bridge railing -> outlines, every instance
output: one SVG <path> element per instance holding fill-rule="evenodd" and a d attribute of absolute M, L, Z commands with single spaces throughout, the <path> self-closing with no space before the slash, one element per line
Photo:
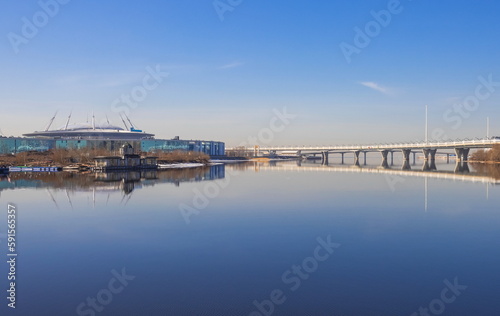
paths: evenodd
<path fill-rule="evenodd" d="M 500 144 L 500 139 L 478 139 L 472 140 L 468 139 L 442 142 L 428 142 L 422 141 L 418 142 L 400 143 L 373 144 L 369 145 L 356 145 L 324 146 L 294 146 L 258 147 L 257 150 L 262 151 L 343 151 L 341 150 L 350 151 L 367 151 L 407 149 L 441 148 L 448 148 L 471 147 L 481 148 L 490 147 L 496 144 Z M 254 151 L 256 147 L 250 147 L 245 149 L 249 151 Z M 228 148 L 230 151 L 232 148 Z"/>

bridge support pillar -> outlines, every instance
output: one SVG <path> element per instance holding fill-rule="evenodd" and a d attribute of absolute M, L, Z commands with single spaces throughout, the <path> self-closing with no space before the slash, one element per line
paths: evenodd
<path fill-rule="evenodd" d="M 437 149 L 423 149 L 424 159 L 427 160 L 435 160 L 435 156 L 436 156 Z"/>
<path fill-rule="evenodd" d="M 359 165 L 359 157 L 360 151 L 354 151 L 354 161 L 355 165 Z"/>
<path fill-rule="evenodd" d="M 430 162 L 430 170 L 437 170 L 436 163 L 435 164 L 435 159 L 431 159 Z"/>
<path fill-rule="evenodd" d="M 322 164 L 324 165 L 328 165 L 329 163 L 329 152 L 327 151 L 323 151 L 325 152 L 321 152 L 322 156 Z"/>
<path fill-rule="evenodd" d="M 346 154 L 342 152 L 341 155 L 341 163 L 343 166 L 344 162 L 344 154 Z"/>
<path fill-rule="evenodd" d="M 389 168 L 388 162 L 387 160 L 389 152 L 389 150 L 383 150 L 381 151 L 380 151 L 382 155 L 382 162 L 381 167 L 385 169 Z"/>
<path fill-rule="evenodd" d="M 428 160 L 429 156 L 429 149 L 423 149 L 422 151 L 424 156 L 424 160 Z"/>
<path fill-rule="evenodd" d="M 431 161 L 435 161 L 437 150 L 438 149 L 430 149 L 429 152 L 430 155 L 430 159 Z"/>
<path fill-rule="evenodd" d="M 437 168 L 434 160 L 425 160 L 422 169 L 424 171 L 433 171 L 437 170 Z"/>
<path fill-rule="evenodd" d="M 410 157 L 411 149 L 402 149 L 403 157 L 405 162 L 410 160 Z"/>
<path fill-rule="evenodd" d="M 429 162 L 428 160 L 424 160 L 424 164 L 422 168 L 422 171 L 428 171 L 432 170 L 430 168 Z"/>
<path fill-rule="evenodd" d="M 368 164 L 367 163 L 367 152 L 365 151 L 363 152 L 364 156 L 364 165 Z"/>
<path fill-rule="evenodd" d="M 382 156 L 382 162 L 381 167 L 385 169 L 388 169 L 389 167 L 388 160 L 387 160 L 389 152 L 389 150 L 382 150 L 380 152 Z"/>
<path fill-rule="evenodd" d="M 463 161 L 468 161 L 469 151 L 470 153 L 470 148 L 464 148 L 463 151 Z"/>
<path fill-rule="evenodd" d="M 394 164 L 394 152 L 392 151 L 390 151 L 391 157 L 391 166 L 395 165 Z"/>
<path fill-rule="evenodd" d="M 415 166 L 416 162 L 416 152 L 412 152 L 413 156 L 413 163 Z"/>
<path fill-rule="evenodd" d="M 411 170 L 410 161 L 410 155 L 412 152 L 412 150 L 410 149 L 402 149 L 403 159 L 403 163 L 402 170 Z"/>
<path fill-rule="evenodd" d="M 457 161 L 462 161 L 463 154 L 464 150 L 463 148 L 455 148 L 456 158 Z"/>
<path fill-rule="evenodd" d="M 456 162 L 455 173 L 469 173 L 470 171 L 468 165 L 469 164 L 465 161 L 461 161 L 457 160 Z"/>
<path fill-rule="evenodd" d="M 411 170 L 411 168 L 409 160 L 410 159 L 406 160 L 403 161 L 402 170 Z"/>

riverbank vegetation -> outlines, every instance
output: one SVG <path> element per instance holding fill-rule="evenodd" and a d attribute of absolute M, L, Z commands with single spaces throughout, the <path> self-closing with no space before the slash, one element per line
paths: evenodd
<path fill-rule="evenodd" d="M 0 155 L 0 166 L 62 166 L 62 167 L 75 164 L 92 166 L 94 163 L 93 158 L 99 156 L 119 156 L 118 152 L 101 149 L 55 149 L 43 152 L 30 151 L 14 154 Z M 142 153 L 142 156 L 153 156 L 158 157 L 159 163 L 186 163 L 191 162 L 208 164 L 210 157 L 203 153 L 187 151 L 176 151 L 167 153 Z"/>
<path fill-rule="evenodd" d="M 198 163 L 209 164 L 210 156 L 204 153 L 199 152 L 187 151 L 175 151 L 173 152 L 165 152 L 150 154 L 149 155 L 158 157 L 158 163 L 162 164 L 179 163 Z"/>
<path fill-rule="evenodd" d="M 33 151 L 23 152 L 15 154 L 0 155 L 0 165 L 9 166 L 64 166 L 77 163 L 90 165 L 93 164 L 93 157 L 104 155 L 110 155 L 110 151 L 99 149 L 55 149 L 42 152 Z"/>
<path fill-rule="evenodd" d="M 481 149 L 472 154 L 470 158 L 470 161 L 479 162 L 500 163 L 500 145 L 494 145 L 493 148 L 486 150 Z"/>

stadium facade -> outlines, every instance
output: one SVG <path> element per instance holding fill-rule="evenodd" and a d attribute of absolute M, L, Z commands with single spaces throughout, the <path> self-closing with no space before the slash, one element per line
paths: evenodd
<path fill-rule="evenodd" d="M 147 133 L 135 128 L 128 118 L 130 127 L 122 118 L 125 128 L 112 125 L 108 122 L 103 124 L 95 124 L 95 119 L 93 118 L 92 123 L 86 123 L 69 125 L 69 118 L 65 126 L 54 130 L 49 129 L 55 117 L 54 115 L 49 125 L 44 131 L 40 131 L 24 134 L 25 137 L 0 137 L 0 154 L 6 154 L 17 153 L 29 151 L 45 151 L 53 149 L 82 149 L 86 148 L 93 149 L 106 149 L 112 151 L 118 150 L 121 146 L 127 143 L 144 152 L 171 152 L 176 150 L 201 152 L 213 156 L 223 156 L 225 153 L 225 146 L 224 142 L 200 140 L 182 140 L 177 137 L 173 139 L 155 139 L 153 134 Z"/>

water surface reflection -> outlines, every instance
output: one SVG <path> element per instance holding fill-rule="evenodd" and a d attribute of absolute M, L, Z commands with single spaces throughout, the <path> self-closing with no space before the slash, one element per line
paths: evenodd
<path fill-rule="evenodd" d="M 448 280 L 468 287 L 451 303 L 446 303 L 443 315 L 495 315 L 500 310 L 499 291 L 500 203 L 498 166 L 464 165 L 457 169 L 455 164 L 436 160 L 436 170 L 424 170 L 420 163 L 405 171 L 402 162 L 388 168 L 381 166 L 378 159 L 361 166 L 343 165 L 332 159 L 328 166 L 298 161 L 233 164 L 200 169 L 173 170 L 155 173 L 75 174 L 14 174 L 0 181 L 1 200 L 16 203 L 19 213 L 19 305 L 13 312 L 0 305 L 1 315 L 78 315 L 77 307 L 109 284 L 114 269 L 136 277 L 96 315 L 266 315 L 255 306 L 267 303 L 275 289 L 280 289 L 287 300 L 275 306 L 272 315 L 342 315 L 347 316 L 410 315 L 437 302 Z M 310 259 L 319 245 L 329 241 L 339 246 L 326 260 L 316 263 Z M 187 224 L 180 210 L 180 205 L 189 205 L 195 211 Z M 6 243 L 1 240 L 4 226 L 0 226 L 0 251 L 6 254 Z M 6 275 L 9 267 L 0 262 L 0 275 Z M 6 208 L 1 216 L 6 219 Z"/>

